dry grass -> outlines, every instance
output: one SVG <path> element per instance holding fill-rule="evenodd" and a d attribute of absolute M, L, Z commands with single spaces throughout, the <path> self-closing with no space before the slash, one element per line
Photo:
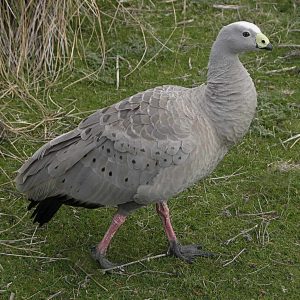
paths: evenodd
<path fill-rule="evenodd" d="M 93 25 L 92 37 L 99 39 L 99 47 L 102 53 L 105 54 L 105 46 L 102 34 L 101 15 L 95 0 L 66 0 L 58 1 L 54 0 L 48 1 L 39 0 L 23 1 L 11 1 L 5 0 L 0 2 L 0 75 L 2 78 L 0 86 L 1 90 L 0 99 L 9 96 L 16 96 L 24 99 L 30 95 L 34 95 L 38 91 L 41 84 L 44 86 L 53 82 L 64 69 L 73 65 L 75 50 L 80 48 L 81 27 L 84 20 L 88 19 Z"/>

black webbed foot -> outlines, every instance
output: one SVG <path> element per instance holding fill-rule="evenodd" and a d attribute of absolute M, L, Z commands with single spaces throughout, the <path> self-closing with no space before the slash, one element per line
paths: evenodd
<path fill-rule="evenodd" d="M 193 262 L 195 258 L 200 257 L 213 257 L 217 255 L 213 253 L 205 251 L 202 250 L 202 246 L 198 244 L 185 245 L 181 245 L 179 242 L 175 241 L 170 241 L 170 248 L 169 246 L 168 254 L 179 258 L 186 262 L 191 263 Z"/>
<path fill-rule="evenodd" d="M 120 266 L 119 268 L 119 264 L 113 263 L 108 260 L 105 255 L 98 252 L 95 246 L 91 248 L 91 254 L 93 258 L 94 259 L 99 263 L 102 269 L 104 269 L 104 271 L 107 269 L 111 269 L 113 268 L 114 270 L 123 272 L 125 270 Z M 107 270 L 107 272 L 112 272 L 112 270 Z"/>

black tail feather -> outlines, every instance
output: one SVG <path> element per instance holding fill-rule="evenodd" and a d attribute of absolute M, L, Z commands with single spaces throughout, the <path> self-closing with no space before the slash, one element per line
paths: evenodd
<path fill-rule="evenodd" d="M 31 202 L 30 203 L 27 208 L 28 211 L 32 209 L 34 207 L 40 202 L 36 201 L 30 199 Z"/>
<path fill-rule="evenodd" d="M 55 214 L 60 208 L 63 204 L 77 207 L 96 208 L 101 207 L 101 204 L 87 203 L 82 201 L 71 198 L 65 195 L 56 195 L 58 196 L 49 197 L 45 199 L 38 201 L 32 199 L 28 199 L 31 201 L 27 209 L 30 210 L 35 207 L 36 207 L 31 216 L 33 219 L 33 223 L 38 222 L 40 226 L 50 221 Z"/>
<path fill-rule="evenodd" d="M 41 226 L 50 221 L 55 214 L 59 209 L 63 203 L 67 199 L 66 196 L 53 196 L 55 197 L 50 197 L 45 199 L 41 201 L 36 201 L 29 199 L 31 202 L 28 207 L 28 211 L 36 206 L 35 210 L 34 211 L 31 216 L 31 218 L 34 218 L 32 223 L 34 223 L 38 222 L 40 227 Z"/>

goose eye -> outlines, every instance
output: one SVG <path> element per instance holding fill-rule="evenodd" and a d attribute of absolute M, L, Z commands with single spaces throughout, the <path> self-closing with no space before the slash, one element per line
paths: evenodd
<path fill-rule="evenodd" d="M 249 37 L 250 35 L 250 33 L 248 32 L 243 32 L 243 36 L 245 37 Z"/>

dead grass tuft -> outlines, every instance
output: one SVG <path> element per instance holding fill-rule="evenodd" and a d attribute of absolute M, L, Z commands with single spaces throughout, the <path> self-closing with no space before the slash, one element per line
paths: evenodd
<path fill-rule="evenodd" d="M 105 45 L 102 33 L 102 29 L 100 11 L 95 0 L 84 1 L 74 0 L 52 1 L 35 0 L 29 1 L 9 1 L 5 0 L 0 2 L 0 75 L 2 78 L 0 85 L 1 90 L 0 99 L 9 96 L 16 96 L 24 99 L 26 95 L 31 95 L 38 90 L 41 84 L 51 84 L 64 69 L 72 66 L 74 58 L 75 49 L 80 46 L 80 33 L 83 20 L 89 20 L 93 25 L 93 29 L 92 36 L 98 38 L 101 52 L 105 54 Z"/>
<path fill-rule="evenodd" d="M 300 171 L 300 163 L 294 163 L 290 161 L 279 161 L 281 162 L 277 162 L 273 164 L 272 163 L 272 168 L 273 168 L 278 171 L 281 172 L 298 171 L 296 170 Z"/>

